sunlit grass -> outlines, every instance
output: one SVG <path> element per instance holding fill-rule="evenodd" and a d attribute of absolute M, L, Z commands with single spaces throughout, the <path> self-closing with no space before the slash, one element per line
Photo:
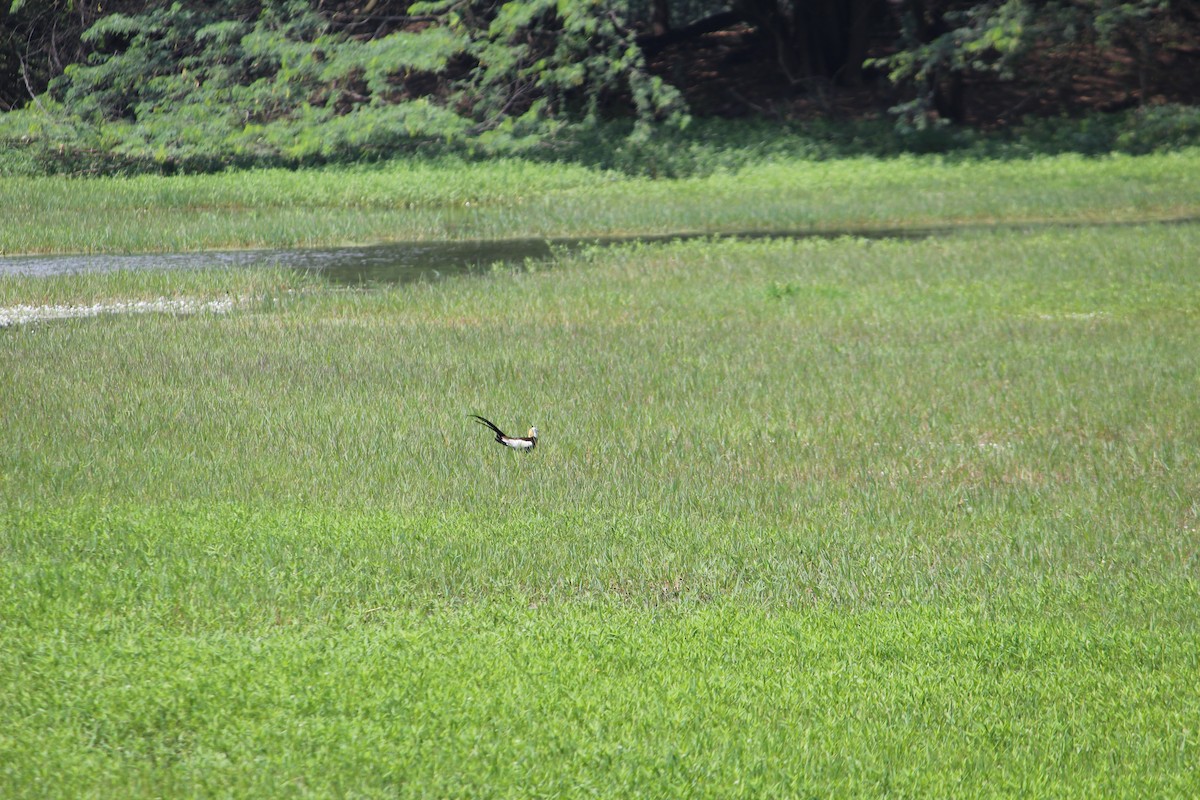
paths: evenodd
<path fill-rule="evenodd" d="M 36 785 L 38 797 L 133 795 L 295 797 L 334 795 L 524 797 L 530 794 L 740 797 L 873 794 L 894 791 L 940 797 L 1188 795 L 1195 784 L 1195 744 L 1189 731 L 1196 661 L 1190 640 L 1141 628 L 1104 629 L 1070 620 L 1002 619 L 985 611 L 924 609 L 855 611 L 810 610 L 784 615 L 720 605 L 646 612 L 610 606 L 450 608 L 423 615 L 366 607 L 348 624 L 330 629 L 287 617 L 255 634 L 180 631 L 173 622 L 149 630 L 97 629 L 72 635 L 84 649 L 66 649 L 47 637 L 31 652 L 0 651 L 5 674 L 26 673 L 26 691 L 9 695 L 9 713 L 30 720 L 1 740 L 11 788 Z M 61 677 L 51 705 L 44 704 L 48 676 Z"/>
<path fill-rule="evenodd" d="M 27 305 L 79 304 L 112 301 L 163 298 L 196 298 L 204 300 L 222 298 L 253 298 L 267 301 L 306 290 L 316 285 L 316 280 L 310 272 L 264 267 L 255 269 L 229 269 L 216 274 L 206 274 L 202 271 L 185 269 L 171 271 L 150 269 L 122 271 L 109 274 L 85 273 L 45 276 L 12 275 L 0 278 L 0 307 L 22 304 Z"/>
<path fill-rule="evenodd" d="M 347 291 L 267 270 L 0 280 L 4 300 L 242 294 L 262 299 L 226 314 L 111 316 L 0 329 L 0 794 L 7 796 L 535 796 L 1189 796 L 1200 783 L 1194 709 L 1200 706 L 1200 347 L 1200 229 L 1191 224 L 970 233 L 918 240 L 703 241 L 590 250 L 548 264 L 429 284 Z M 537 423 L 543 439 L 528 457 L 500 449 L 466 414 L 481 413 L 514 430 Z"/>
<path fill-rule="evenodd" d="M 935 157 L 863 158 L 816 162 L 780 157 L 769 163 L 694 178 L 654 180 L 576 166 L 539 164 L 509 158 L 471 164 L 452 160 L 309 171 L 261 170 L 197 176 L 73 179 L 61 177 L 11 178 L 0 181 L 0 253 L 69 252 L 153 252 L 229 248 L 284 247 L 413 240 L 478 239 L 814 229 L 830 230 L 1024 222 L 1100 222 L 1153 220 L 1200 215 L 1200 191 L 1192 178 L 1200 169 L 1200 150 L 1158 155 L 1093 159 L 1065 155 L 1004 162 L 948 161 Z"/>

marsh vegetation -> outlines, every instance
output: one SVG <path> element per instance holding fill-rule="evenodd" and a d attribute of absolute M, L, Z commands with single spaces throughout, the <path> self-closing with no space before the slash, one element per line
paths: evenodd
<path fill-rule="evenodd" d="M 1199 510 L 1200 228 L 1148 222 L 1128 225 L 1031 226 L 896 239 L 700 240 L 594 248 L 457 280 L 344 289 L 299 272 L 266 268 L 0 279 L 0 304 L 239 297 L 224 313 L 108 315 L 0 328 L 0 792 L 6 796 L 743 796 L 855 795 L 1124 797 L 1191 795 L 1200 783 L 1194 709 L 1200 706 Z M 457 184 L 434 166 L 343 172 L 4 184 L 10 201 L 43 204 L 65 223 L 52 233 L 6 223 L 7 250 L 122 249 L 513 233 L 666 231 L 761 220 L 822 225 L 1133 220 L 1197 213 L 1193 153 L 1170 156 L 967 165 L 917 159 L 766 167 L 671 184 L 502 163 L 476 166 Z M 534 455 L 511 454 L 482 437 L 469 412 L 542 434 Z M 101 218 L 73 213 L 82 195 L 109 206 L 107 239 L 93 239 Z"/>

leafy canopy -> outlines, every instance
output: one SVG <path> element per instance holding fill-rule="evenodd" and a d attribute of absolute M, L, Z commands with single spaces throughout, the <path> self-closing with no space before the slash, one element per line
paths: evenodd
<path fill-rule="evenodd" d="M 542 0 L 498 3 L 475 0 L 438 0 L 411 5 L 409 15 L 429 19 L 429 24 L 399 29 L 375 38 L 356 38 L 332 26 L 304 0 L 271 0 L 253 14 L 234 13 L 246 4 L 228 1 L 201 6 L 176 2 L 134 14 L 113 13 L 102 17 L 82 35 L 93 53 L 86 63 L 71 64 L 52 84 L 42 106 L 52 117 L 29 117 L 26 136 L 44 135 L 50 126 L 121 158 L 203 168 L 220 163 L 276 161 L 302 163 L 381 155 L 430 142 L 464 142 L 476 147 L 518 149 L 544 140 L 566 122 L 589 123 L 615 113 L 636 119 L 641 134 L 652 121 L 686 121 L 677 91 L 649 73 L 631 30 L 605 0 Z"/>

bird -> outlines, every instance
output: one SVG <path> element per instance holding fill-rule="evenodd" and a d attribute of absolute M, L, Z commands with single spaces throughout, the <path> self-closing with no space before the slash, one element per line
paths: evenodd
<path fill-rule="evenodd" d="M 503 433 L 494 423 L 479 415 L 471 414 L 470 416 L 483 425 L 495 432 L 495 441 L 507 447 L 527 453 L 532 451 L 537 446 L 538 434 L 536 426 L 531 426 L 526 437 L 510 437 Z"/>

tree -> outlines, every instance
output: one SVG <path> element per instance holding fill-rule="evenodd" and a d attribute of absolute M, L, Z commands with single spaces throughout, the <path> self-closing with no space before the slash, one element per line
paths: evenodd
<path fill-rule="evenodd" d="M 139 13 L 102 15 L 79 36 L 89 57 L 65 67 L 38 101 L 57 127 L 90 149 L 141 162 L 200 167 L 219 162 L 270 159 L 298 162 L 378 155 L 431 141 L 457 141 L 485 147 L 539 143 L 563 124 L 626 114 L 644 128 L 683 113 L 677 92 L 647 70 L 634 33 L 615 9 L 597 0 L 536 0 L 532 2 L 492 2 L 488 0 L 436 0 L 414 4 L 369 34 L 353 33 L 371 17 L 336 11 L 339 25 L 304 0 L 216 0 L 208 4 L 153 5 Z"/>
<path fill-rule="evenodd" d="M 0 0 L 0 111 L 17 108 L 44 90 L 49 80 L 62 72 L 65 67 L 86 57 L 86 48 L 80 47 L 79 34 L 99 16 L 99 2 L 83 0 L 46 0 L 42 3 L 23 0 Z"/>
<path fill-rule="evenodd" d="M 637 120 L 643 123 L 667 119 L 683 111 L 676 91 L 647 71 L 644 56 L 635 39 L 635 32 L 625 21 L 620 5 L 599 0 L 534 0 L 530 2 L 497 2 L 493 0 L 436 0 L 414 4 L 410 10 L 462 34 L 465 73 L 453 82 L 453 96 L 458 107 L 465 109 L 475 122 L 475 129 L 481 131 L 537 121 L 570 118 L 594 119 L 606 109 L 610 114 L 617 105 L 626 105 Z"/>
<path fill-rule="evenodd" d="M 26 146 L 63 146 L 60 151 L 162 169 L 211 167 L 234 163 L 295 163 L 382 156 L 437 141 L 483 150 L 543 147 L 564 129 L 580 131 L 602 120 L 632 120 L 635 137 L 646 138 L 658 123 L 688 119 L 680 89 L 704 71 L 750 62 L 747 75 L 784 104 L 815 95 L 824 109 L 834 87 L 869 87 L 850 96 L 885 95 L 905 125 L 917 127 L 969 120 L 985 88 L 1017 95 L 1009 116 L 1025 109 L 1133 105 L 1171 89 L 1172 97 L 1195 98 L 1173 89 L 1180 74 L 1199 74 L 1200 0 L 727 0 L 419 0 L 219 0 L 168 4 L 134 0 L 0 0 L 0 110 L 17 108 L 36 98 L 28 111 L 0 115 L 0 139 Z M 1081 64 L 1106 63 L 1103 90 L 1081 89 Z M 705 47 L 720 42 L 720 57 L 710 57 Z"/>
<path fill-rule="evenodd" d="M 933 120 L 961 122 L 965 118 L 964 78 L 973 73 L 991 73 L 1010 79 L 1036 52 L 1044 68 L 1038 81 L 1042 90 L 1063 91 L 1063 84 L 1073 80 L 1080 71 L 1080 54 L 1122 46 L 1134 53 L 1139 89 L 1137 102 L 1144 102 L 1148 93 L 1151 62 L 1150 42 L 1179 21 L 1178 13 L 1189 13 L 1166 0 L 992 0 L 973 3 L 950 2 L 945 0 L 899 0 L 894 3 L 900 23 L 899 45 L 893 53 L 868 62 L 886 68 L 890 82 L 911 92 L 912 98 L 896 107 L 904 117 L 921 126 Z M 1059 63 L 1059 69 L 1045 67 Z"/>
<path fill-rule="evenodd" d="M 798 84 L 810 78 L 852 85 L 861 82 L 863 66 L 873 22 L 879 19 L 884 9 L 883 0 L 795 0 L 783 3 L 773 0 L 738 0 L 733 7 L 761 31 L 769 36 L 779 68 L 792 84 Z"/>

